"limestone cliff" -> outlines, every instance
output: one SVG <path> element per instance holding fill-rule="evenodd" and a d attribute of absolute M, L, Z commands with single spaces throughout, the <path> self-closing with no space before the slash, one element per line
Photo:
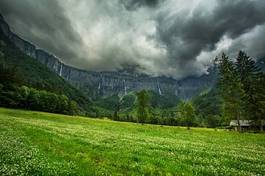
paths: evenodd
<path fill-rule="evenodd" d="M 58 58 L 44 50 L 38 48 L 29 42 L 22 39 L 17 35 L 12 32 L 2 16 L 0 16 L 0 27 L 4 35 L 8 37 L 13 43 L 17 47 L 23 52 L 28 55 L 36 59 L 47 66 L 50 69 L 55 72 L 76 87 L 83 91 L 87 96 L 94 97 L 103 96 L 107 96 L 115 94 L 126 94 L 132 91 L 138 91 L 143 89 L 152 90 L 160 94 L 172 94 L 176 95 L 181 98 L 188 99 L 206 89 L 211 87 L 215 84 L 216 76 L 214 73 L 216 71 L 212 71 L 207 75 L 203 75 L 199 77 L 190 77 L 180 80 L 176 80 L 171 78 L 163 77 L 152 77 L 147 75 L 125 72 L 127 71 L 107 72 L 98 72 L 81 70 L 67 65 L 62 62 Z"/>

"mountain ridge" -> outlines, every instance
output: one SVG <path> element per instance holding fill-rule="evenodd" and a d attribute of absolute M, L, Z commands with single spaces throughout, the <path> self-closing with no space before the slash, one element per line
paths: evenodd
<path fill-rule="evenodd" d="M 36 59 L 40 62 L 45 65 L 51 70 L 56 73 L 67 81 L 75 87 L 83 91 L 86 96 L 94 98 L 105 96 L 110 96 L 115 94 L 124 95 L 128 94 L 129 92 L 142 90 L 143 89 L 151 90 L 161 95 L 165 93 L 175 95 L 183 99 L 188 99 L 198 94 L 205 89 L 212 88 L 215 84 L 216 80 L 215 71 L 211 72 L 207 75 L 205 74 L 201 76 L 197 77 L 193 76 L 178 80 L 171 78 L 163 76 L 158 77 L 154 77 L 138 73 L 132 74 L 124 72 L 104 72 L 88 71 L 77 68 L 67 65 L 54 55 L 49 53 L 43 49 L 38 48 L 33 44 L 23 39 L 16 34 L 12 32 L 7 22 L 5 21 L 3 15 L 0 18 L 0 26 L 5 35 L 13 42 L 15 46 L 19 48 L 23 53 Z"/>

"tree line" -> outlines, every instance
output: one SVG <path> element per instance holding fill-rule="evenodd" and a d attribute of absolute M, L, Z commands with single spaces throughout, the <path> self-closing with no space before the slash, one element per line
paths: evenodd
<path fill-rule="evenodd" d="M 54 93 L 43 90 L 39 90 L 25 86 L 20 86 L 21 78 L 17 73 L 15 68 L 10 68 L 1 63 L 0 68 L 0 106 L 4 107 L 13 108 L 19 108 L 24 109 L 41 111 L 55 113 L 60 113 L 64 114 L 73 115 L 78 114 L 79 109 L 77 103 L 74 101 L 70 100 L 67 96 L 63 95 L 59 95 Z"/>
<path fill-rule="evenodd" d="M 137 99 L 136 98 L 135 114 L 128 114 L 124 115 L 119 113 L 121 104 L 119 104 L 113 114 L 113 116 L 110 116 L 111 119 L 117 121 L 123 121 L 139 123 L 143 124 L 147 123 L 152 124 L 164 125 L 179 126 L 187 126 L 189 130 L 190 126 L 200 126 L 200 122 L 196 118 L 196 113 L 195 109 L 193 105 L 190 101 L 185 102 L 185 101 L 180 102 L 177 107 L 174 111 L 170 111 L 166 110 L 158 113 L 156 108 L 151 107 L 151 101 L 149 92 L 145 90 L 143 90 L 136 93 Z"/>
<path fill-rule="evenodd" d="M 263 72 L 257 67 L 256 62 L 253 58 L 249 57 L 244 51 L 240 51 L 236 59 L 230 59 L 227 55 L 223 54 L 220 58 L 215 58 L 219 69 L 219 78 L 218 87 L 220 88 L 222 97 L 224 101 L 224 116 L 230 119 L 236 119 L 238 124 L 239 129 L 237 130 L 241 131 L 240 119 L 252 120 L 259 125 L 260 131 L 263 131 L 263 121 L 265 118 L 265 77 Z"/>

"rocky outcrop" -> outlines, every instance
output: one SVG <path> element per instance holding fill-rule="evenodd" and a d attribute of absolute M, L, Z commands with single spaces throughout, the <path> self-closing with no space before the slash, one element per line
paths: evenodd
<path fill-rule="evenodd" d="M 72 85 L 81 90 L 88 96 L 93 97 L 103 96 L 107 96 L 115 94 L 126 94 L 132 91 L 138 91 L 143 89 L 152 90 L 156 92 L 161 95 L 164 94 L 172 94 L 176 95 L 181 98 L 187 99 L 199 93 L 203 90 L 212 87 L 215 83 L 216 77 L 213 70 L 209 75 L 205 75 L 198 77 L 189 77 L 178 81 L 174 79 L 166 77 L 153 77 L 146 75 L 141 74 L 129 73 L 125 71 L 109 72 L 98 72 L 81 70 L 67 65 L 60 61 L 60 59 L 49 53 L 44 50 L 38 48 L 29 42 L 22 39 L 11 31 L 8 25 L 4 20 L 2 16 L 0 16 L 0 28 L 3 34 L 9 38 L 15 46 L 19 48 L 23 52 L 28 55 L 36 59 L 47 66 L 50 69 L 72 84 Z"/>

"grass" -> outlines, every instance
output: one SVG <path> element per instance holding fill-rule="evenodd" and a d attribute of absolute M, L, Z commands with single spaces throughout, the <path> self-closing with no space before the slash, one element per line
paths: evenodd
<path fill-rule="evenodd" d="M 6 109 L 0 108 L 0 175 L 248 175 L 265 175 L 265 134 L 257 134 L 240 133 L 209 129 L 192 128 L 189 132 L 186 128 L 135 124 L 83 118 L 36 112 Z"/>

